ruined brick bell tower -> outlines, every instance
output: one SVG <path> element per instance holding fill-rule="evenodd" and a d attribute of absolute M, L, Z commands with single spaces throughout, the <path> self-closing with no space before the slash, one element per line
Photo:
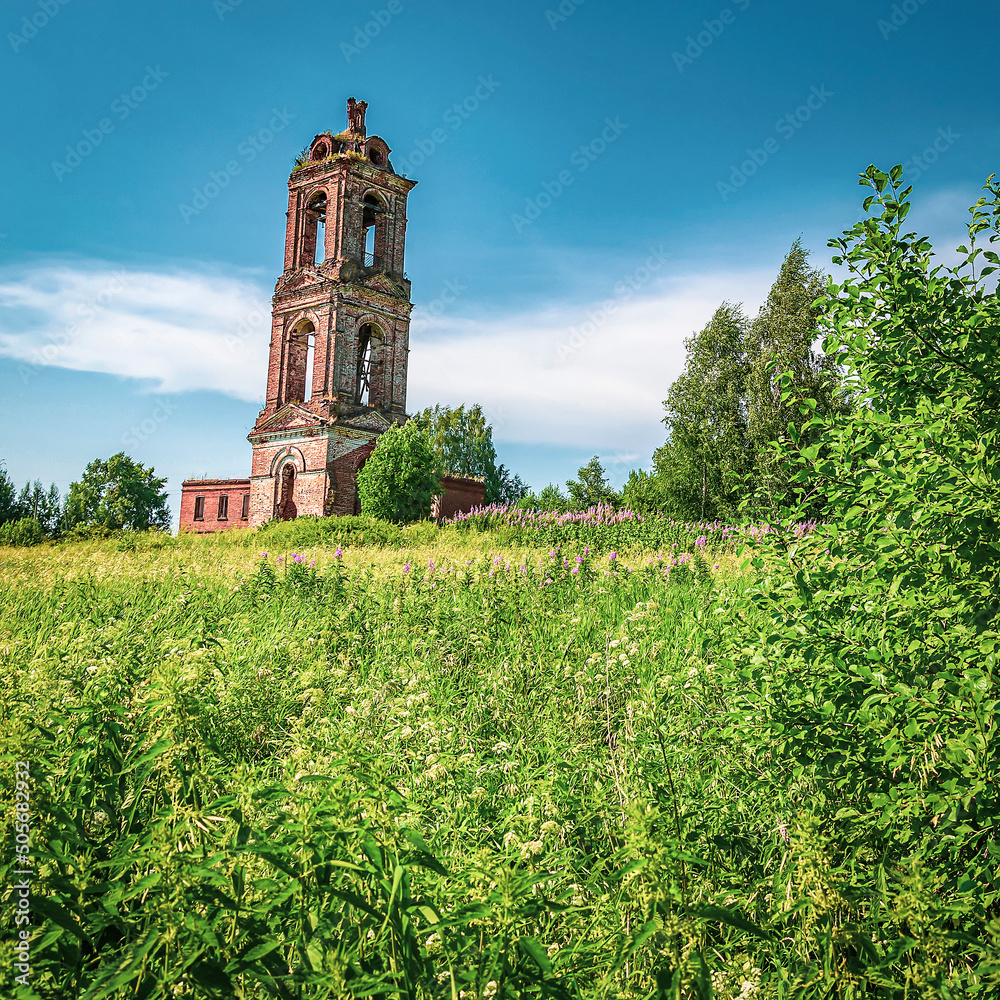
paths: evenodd
<path fill-rule="evenodd" d="M 410 284 L 404 273 L 406 200 L 415 182 L 394 174 L 386 142 L 365 132 L 366 102 L 348 101 L 348 128 L 338 134 L 319 134 L 290 175 L 284 270 L 275 287 L 265 407 L 248 437 L 252 447 L 249 511 L 250 527 L 275 518 L 356 513 L 356 475 L 383 430 L 405 420 L 410 299 Z"/>

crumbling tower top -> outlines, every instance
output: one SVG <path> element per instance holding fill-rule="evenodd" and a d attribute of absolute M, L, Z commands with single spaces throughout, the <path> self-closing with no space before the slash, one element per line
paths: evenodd
<path fill-rule="evenodd" d="M 348 99 L 347 103 L 348 115 L 348 132 L 352 133 L 362 138 L 366 137 L 365 115 L 368 106 L 366 101 L 357 102 L 353 97 Z"/>
<path fill-rule="evenodd" d="M 350 98 L 347 103 L 348 124 L 346 129 L 334 135 L 329 131 L 316 136 L 293 171 L 293 176 L 304 167 L 320 164 L 345 154 L 354 154 L 361 157 L 380 170 L 390 174 L 394 172 L 389 160 L 391 150 L 385 141 L 377 136 L 368 137 L 365 122 L 367 102 Z M 328 161 L 326 167 L 333 166 Z"/>

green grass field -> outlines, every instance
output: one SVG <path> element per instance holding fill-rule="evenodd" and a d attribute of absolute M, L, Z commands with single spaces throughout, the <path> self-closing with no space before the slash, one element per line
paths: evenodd
<path fill-rule="evenodd" d="M 958 879 L 950 846 L 934 845 L 952 825 L 918 817 L 919 834 L 908 841 L 847 750 L 818 741 L 814 754 L 846 754 L 823 772 L 798 764 L 782 740 L 781 695 L 794 681 L 768 648 L 780 592 L 817 539 L 788 554 L 779 545 L 656 551 L 502 546 L 491 534 L 415 527 L 387 546 L 293 548 L 277 534 L 246 532 L 208 539 L 155 537 L 0 550 L 0 664 L 3 789 L 12 802 L 16 760 L 29 762 L 31 851 L 30 981 L 8 995 L 26 997 L 823 997 L 986 996 L 997 986 L 996 912 L 974 864 Z M 907 783 L 885 786 L 924 801 L 935 778 L 933 735 Z M 848 745 L 883 744 L 892 733 L 871 711 L 872 732 L 846 729 Z M 0 959 L 3 982 L 16 977 L 14 936 L 5 937 Z M 3 885 L 15 885 L 16 854 L 4 851 Z M 14 812 L 4 810 L 3 844 L 14 844 Z M 984 872 L 997 861 L 977 839 Z"/>

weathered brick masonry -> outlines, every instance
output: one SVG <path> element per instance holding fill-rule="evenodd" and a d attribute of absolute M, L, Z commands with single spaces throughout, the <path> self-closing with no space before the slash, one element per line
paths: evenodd
<path fill-rule="evenodd" d="M 485 497 L 485 483 L 481 480 L 445 475 L 441 480 L 442 494 L 435 504 L 433 514 L 438 518 L 443 519 L 452 517 L 459 513 L 466 512 L 477 506 L 483 505 Z"/>
<path fill-rule="evenodd" d="M 248 525 L 250 479 L 208 479 L 204 480 L 188 480 L 183 483 L 180 516 L 180 524 L 182 528 L 200 533 L 214 532 Z"/>
<path fill-rule="evenodd" d="M 356 474 L 371 452 L 379 435 L 392 425 L 405 423 L 411 287 L 404 270 L 407 196 L 416 182 L 395 174 L 389 158 L 390 150 L 382 138 L 366 136 L 366 103 L 348 101 L 348 128 L 339 134 L 316 135 L 303 162 L 290 175 L 283 273 L 275 285 L 265 406 L 248 438 L 252 447 L 248 519 L 239 523 L 256 527 L 270 520 L 357 512 Z M 189 480 L 182 485 L 181 527 L 205 532 L 235 525 L 233 519 L 194 519 L 196 497 L 204 496 L 205 510 L 217 512 L 216 484 L 237 481 Z M 482 483 L 450 477 L 442 509 L 453 513 L 482 502 Z"/>

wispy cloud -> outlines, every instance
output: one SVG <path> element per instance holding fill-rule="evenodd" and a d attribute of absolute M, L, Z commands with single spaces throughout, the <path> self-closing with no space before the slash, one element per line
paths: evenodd
<path fill-rule="evenodd" d="M 764 299 L 774 275 L 769 269 L 667 278 L 640 296 L 614 302 L 615 308 L 598 322 L 607 300 L 498 317 L 466 318 L 440 317 L 428 325 L 428 332 L 411 339 L 409 405 L 412 410 L 434 403 L 480 402 L 492 416 L 497 440 L 529 443 L 568 444 L 608 450 L 646 441 L 649 435 L 662 439 L 662 402 L 672 381 L 681 373 L 685 356 L 684 339 L 702 327 L 723 300 L 744 301 L 752 314 Z"/>
<path fill-rule="evenodd" d="M 216 391 L 244 400 L 259 400 L 266 376 L 270 308 L 265 291 L 249 278 L 181 270 L 158 272 L 117 267 L 103 262 L 49 262 L 0 273 L 0 354 L 20 360 L 22 376 L 28 381 L 46 365 L 150 381 L 150 390 L 170 394 L 194 390 Z"/>
<path fill-rule="evenodd" d="M 649 439 L 661 438 L 662 399 L 684 364 L 684 339 L 705 324 L 722 299 L 744 301 L 752 313 L 764 298 L 774 274 L 767 268 L 725 273 L 660 277 L 636 290 L 619 291 L 610 298 L 503 315 L 422 317 L 418 304 L 411 343 L 408 403 L 411 411 L 436 403 L 480 402 L 491 417 L 497 441 L 580 446 L 610 453 L 645 451 Z M 144 380 L 152 391 L 170 395 L 206 389 L 251 402 L 260 399 L 266 376 L 270 308 L 266 292 L 253 276 L 216 274 L 209 268 L 160 272 L 115 267 L 108 263 L 59 261 L 0 272 L 0 354 L 20 360 L 28 378 L 48 365 Z"/>

